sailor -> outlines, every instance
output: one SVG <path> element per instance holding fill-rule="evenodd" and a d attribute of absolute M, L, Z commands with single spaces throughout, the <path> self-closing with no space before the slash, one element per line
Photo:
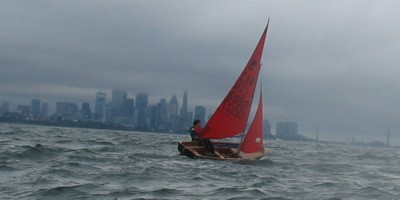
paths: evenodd
<path fill-rule="evenodd" d="M 202 130 L 200 124 L 201 123 L 200 120 L 196 119 L 195 121 L 194 119 L 193 125 L 189 130 L 192 141 L 196 141 L 198 142 L 200 141 L 200 137 L 198 135 L 201 131 Z"/>
<path fill-rule="evenodd" d="M 203 145 L 206 151 L 210 154 L 215 155 L 215 153 L 213 145 L 210 140 L 210 139 L 201 138 L 200 134 L 202 130 L 201 125 L 201 121 L 197 119 L 195 121 L 194 119 L 193 126 L 189 129 L 192 140 L 193 141 L 197 141 L 202 145 Z"/>

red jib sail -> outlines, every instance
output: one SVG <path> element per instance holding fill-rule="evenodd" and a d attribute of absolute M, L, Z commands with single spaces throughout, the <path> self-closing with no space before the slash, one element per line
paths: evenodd
<path fill-rule="evenodd" d="M 257 81 L 261 65 L 261 59 L 268 28 L 269 21 L 253 53 L 244 69 L 237 80 L 208 122 L 200 135 L 202 138 L 217 139 L 235 136 L 244 132 L 249 115 L 253 99 Z"/>
<path fill-rule="evenodd" d="M 252 153 L 257 152 L 263 149 L 264 148 L 263 143 L 263 109 L 262 96 L 261 87 L 260 89 L 260 95 L 257 110 L 252 123 L 240 146 L 239 150 L 242 152 L 247 153 Z"/>

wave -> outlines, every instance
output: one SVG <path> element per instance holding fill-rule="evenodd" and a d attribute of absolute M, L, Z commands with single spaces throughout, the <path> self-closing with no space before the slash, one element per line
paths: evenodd
<path fill-rule="evenodd" d="M 56 147 L 53 147 L 45 145 L 39 144 L 34 145 L 11 146 L 6 150 L 1 152 L 0 157 L 1 157 L 6 160 L 22 160 L 20 159 L 27 160 L 49 159 L 56 157 L 61 153 L 65 152 L 65 149 Z"/>
<path fill-rule="evenodd" d="M 268 167 L 273 165 L 276 164 L 274 161 L 268 158 L 262 158 L 264 159 L 254 160 L 243 160 L 235 161 L 235 163 L 243 165 L 260 166 Z"/>
<path fill-rule="evenodd" d="M 190 138 L 188 135 L 176 135 L 156 133 L 122 132 L 104 131 L 100 130 L 22 126 L 19 129 L 0 124 L 0 132 L 9 134 L 1 134 L 0 159 L 0 173 L 4 174 L 0 183 L 0 199 L 150 199 L 372 199 L 396 199 L 400 194 L 398 149 L 386 148 L 368 148 L 346 145 L 307 143 L 300 143 L 281 141 L 267 142 L 268 149 L 272 149 L 271 153 L 259 160 L 245 160 L 237 162 L 193 159 L 178 155 L 177 141 Z"/>
<path fill-rule="evenodd" d="M 0 171 L 4 172 L 8 172 L 15 171 L 18 169 L 10 166 L 6 163 L 7 164 L 0 164 Z"/>
<path fill-rule="evenodd" d="M 48 189 L 40 189 L 33 193 L 32 197 L 35 197 L 40 199 L 45 198 L 52 198 L 57 199 L 61 197 L 64 198 L 71 199 L 86 198 L 90 197 L 90 193 L 86 192 L 87 191 L 94 188 L 99 187 L 93 184 L 80 184 L 78 185 L 64 186 L 60 186 L 52 187 Z"/>

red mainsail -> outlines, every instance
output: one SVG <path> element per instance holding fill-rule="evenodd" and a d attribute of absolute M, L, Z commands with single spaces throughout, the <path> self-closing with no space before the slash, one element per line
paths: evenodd
<path fill-rule="evenodd" d="M 269 21 L 253 53 L 244 69 L 236 81 L 233 86 L 207 123 L 200 135 L 202 138 L 217 139 L 235 136 L 245 131 L 246 126 L 250 112 L 261 64 L 261 59 L 269 23 Z"/>
<path fill-rule="evenodd" d="M 251 124 L 249 129 L 242 142 L 239 149 L 241 152 L 248 153 L 252 153 L 257 152 L 263 149 L 264 148 L 263 143 L 263 112 L 262 93 L 260 88 L 260 94 L 259 101 L 256 113 L 253 120 L 252 124 Z"/>

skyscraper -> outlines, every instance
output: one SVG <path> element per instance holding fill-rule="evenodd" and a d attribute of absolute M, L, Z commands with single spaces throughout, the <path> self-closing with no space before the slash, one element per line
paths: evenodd
<path fill-rule="evenodd" d="M 158 104 L 157 107 L 158 122 L 158 126 L 156 128 L 160 130 L 165 130 L 169 128 L 169 122 L 167 110 L 167 102 L 165 98 L 162 98 Z"/>
<path fill-rule="evenodd" d="M 186 116 L 188 109 L 188 95 L 187 91 L 184 91 L 183 100 L 182 107 L 180 111 L 180 115 L 182 118 L 186 118 Z"/>
<path fill-rule="evenodd" d="M 112 97 L 111 101 L 112 105 L 117 107 L 121 107 L 124 101 L 127 97 L 127 92 L 121 89 L 113 89 L 112 92 Z"/>
<path fill-rule="evenodd" d="M 147 129 L 146 118 L 147 120 L 146 111 L 146 110 L 148 106 L 148 94 L 146 93 L 139 93 L 136 95 L 135 110 L 135 114 L 136 124 L 137 128 L 142 129 Z"/>
<path fill-rule="evenodd" d="M 117 123 L 131 126 L 132 125 L 134 124 L 134 99 L 126 98 L 124 101 L 121 109 L 117 116 L 115 116 L 115 119 Z"/>
<path fill-rule="evenodd" d="M 178 119 L 176 129 L 175 133 L 176 132 L 181 133 L 186 131 L 188 127 L 190 127 L 192 122 L 188 119 L 188 107 L 187 109 L 188 101 L 188 95 L 187 91 L 184 91 L 183 100 L 182 106 L 180 110 Z M 193 117 L 192 115 L 191 117 Z"/>
<path fill-rule="evenodd" d="M 32 118 L 35 119 L 36 119 L 40 117 L 41 103 L 39 99 L 32 99 L 31 102 L 31 106 L 32 112 L 31 110 Z"/>
<path fill-rule="evenodd" d="M 106 93 L 101 92 L 97 92 L 96 95 L 95 106 L 95 110 L 94 115 L 95 113 L 94 119 L 102 119 L 104 114 L 104 111 L 106 103 Z"/>
<path fill-rule="evenodd" d="M 7 102 L 3 102 L 2 105 L 2 115 L 4 115 L 8 113 L 10 108 L 9 107 L 9 103 Z"/>
<path fill-rule="evenodd" d="M 72 102 L 56 102 L 56 115 L 59 117 L 63 117 L 67 119 L 71 119 L 76 116 L 76 115 L 78 111 L 78 106 L 76 103 Z"/>
<path fill-rule="evenodd" d="M 175 132 L 176 128 L 177 128 L 178 118 L 178 105 L 179 107 L 178 101 L 176 95 L 173 95 L 171 98 L 169 104 L 168 102 L 167 114 L 168 112 L 168 117 L 170 124 L 170 130 L 174 132 Z"/>
<path fill-rule="evenodd" d="M 149 119 L 148 127 L 151 129 L 156 130 L 157 130 L 157 129 L 159 122 L 157 111 L 157 106 L 155 105 L 150 105 L 149 107 L 148 105 L 147 111 L 147 115 Z"/>
<path fill-rule="evenodd" d="M 122 110 L 124 101 L 127 99 L 127 92 L 121 89 L 114 89 L 112 90 L 112 94 L 111 105 L 113 110 L 114 116 L 121 116 L 122 114 Z"/>
<path fill-rule="evenodd" d="M 284 138 L 297 135 L 297 123 L 293 122 L 279 122 L 277 123 L 276 132 L 276 136 L 282 138 Z"/>
<path fill-rule="evenodd" d="M 173 95 L 170 100 L 168 104 L 167 112 L 168 114 L 168 118 L 172 118 L 170 117 L 174 116 L 176 117 L 178 114 L 178 105 L 179 107 L 178 101 L 176 95 Z"/>
<path fill-rule="evenodd" d="M 264 137 L 267 138 L 273 138 L 274 136 L 272 134 L 271 129 L 271 125 L 267 119 L 266 119 L 264 120 L 263 121 L 263 127 L 264 131 L 263 129 Z"/>
<path fill-rule="evenodd" d="M 17 112 L 19 112 L 23 117 L 27 117 L 31 116 L 31 107 L 27 105 L 17 105 Z"/>
<path fill-rule="evenodd" d="M 148 104 L 148 94 L 146 93 L 138 93 L 136 96 L 135 108 L 139 110 L 145 110 L 147 108 Z"/>
<path fill-rule="evenodd" d="M 86 102 L 84 102 L 83 104 L 82 102 L 81 111 L 81 112 L 83 116 L 83 118 L 87 119 L 91 119 L 91 113 L 90 104 Z"/>
<path fill-rule="evenodd" d="M 41 107 L 41 111 L 40 112 L 41 118 L 46 119 L 48 116 L 49 109 L 48 107 L 48 103 L 42 103 Z"/>
<path fill-rule="evenodd" d="M 123 116 L 133 118 L 134 110 L 134 99 L 126 98 L 128 99 L 125 99 L 123 104 L 122 111 Z"/>
<path fill-rule="evenodd" d="M 195 109 L 194 115 L 194 119 L 199 119 L 204 125 L 205 123 L 205 118 L 206 110 L 204 106 L 196 106 Z"/>

